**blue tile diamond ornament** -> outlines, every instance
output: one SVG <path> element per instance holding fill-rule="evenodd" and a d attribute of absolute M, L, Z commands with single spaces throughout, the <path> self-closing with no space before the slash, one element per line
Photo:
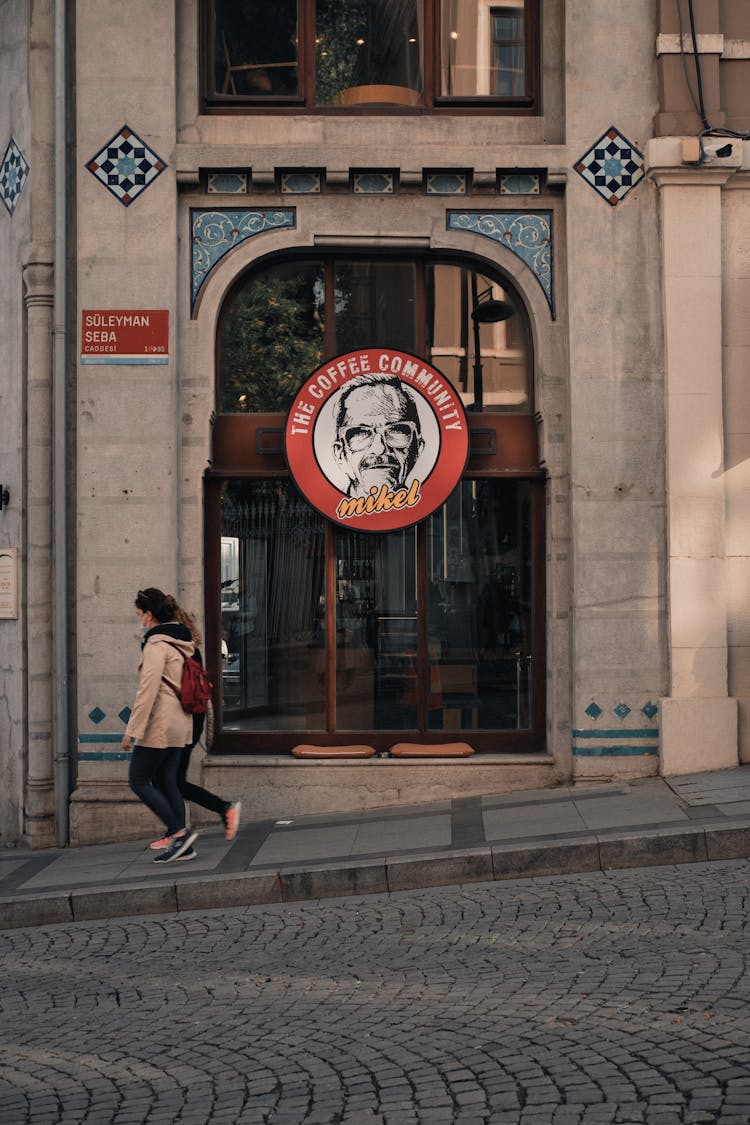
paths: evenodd
<path fill-rule="evenodd" d="M 14 211 L 29 174 L 29 166 L 13 137 L 11 137 L 0 165 L 0 197 L 11 216 Z"/>
<path fill-rule="evenodd" d="M 614 709 L 614 713 L 623 721 L 631 712 L 631 708 L 627 704 L 623 703 L 619 703 Z"/>
<path fill-rule="evenodd" d="M 590 186 L 611 206 L 616 206 L 644 176 L 644 159 L 642 154 L 615 126 L 611 126 L 574 165 L 575 169 Z"/>
<path fill-rule="evenodd" d="M 120 130 L 85 166 L 125 206 L 129 206 L 168 166 L 142 139 L 125 124 Z"/>
<path fill-rule="evenodd" d="M 597 703 L 592 701 L 589 705 L 585 710 L 586 714 L 593 719 L 598 719 L 602 713 L 602 709 Z"/>

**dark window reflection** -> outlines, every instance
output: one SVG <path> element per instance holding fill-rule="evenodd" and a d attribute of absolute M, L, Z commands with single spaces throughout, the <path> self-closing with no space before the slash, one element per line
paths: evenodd
<path fill-rule="evenodd" d="M 261 481 L 246 480 L 229 482 L 221 500 L 221 592 L 223 721 L 225 729 L 299 729 L 320 730 L 325 728 L 325 624 L 324 535 L 323 520 L 301 497 L 292 483 L 285 480 Z"/>
<path fill-rule="evenodd" d="M 276 0 L 272 5 L 258 0 L 244 0 L 240 5 L 234 0 L 214 0 L 215 19 L 214 58 L 215 93 L 226 96 L 261 97 L 293 96 L 299 94 L 298 63 L 298 17 L 296 0 Z"/>
<path fill-rule="evenodd" d="M 443 508 L 430 518 L 428 548 L 429 577 L 427 607 L 430 684 L 429 726 L 433 729 L 527 729 L 531 721 L 531 664 L 532 624 L 530 494 L 528 482 L 463 481 Z"/>
<path fill-rule="evenodd" d="M 322 263 L 311 260 L 281 263 L 253 275 L 238 286 L 227 300 L 221 325 L 220 410 L 227 413 L 248 412 L 270 412 L 288 409 L 300 385 L 320 363 L 323 357 L 324 289 Z"/>

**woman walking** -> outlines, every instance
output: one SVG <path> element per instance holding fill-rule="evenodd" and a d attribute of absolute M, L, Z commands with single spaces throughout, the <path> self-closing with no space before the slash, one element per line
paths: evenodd
<path fill-rule="evenodd" d="M 241 807 L 241 801 L 229 802 L 204 788 L 188 781 L 187 776 L 191 753 L 201 736 L 206 718 L 205 714 L 194 714 L 192 718 L 192 728 L 191 737 L 181 754 L 177 772 L 177 782 L 180 793 L 184 799 L 216 813 L 222 818 L 226 840 L 231 841 L 235 839 L 239 826 Z M 181 607 L 175 606 L 175 619 L 188 630 L 194 645 L 194 658 L 203 664 L 200 648 L 201 635 L 192 617 Z"/>
<path fill-rule="evenodd" d="M 179 790 L 177 776 L 181 754 L 192 737 L 192 716 L 183 711 L 178 694 L 181 683 L 184 657 L 193 655 L 194 646 L 188 629 L 175 619 L 176 602 L 156 587 L 138 591 L 135 601 L 136 613 L 144 630 L 138 687 L 132 710 L 121 745 L 123 750 L 132 752 L 129 771 L 129 785 L 138 798 L 164 822 L 166 835 L 150 846 L 160 853 L 153 858 L 155 862 L 169 863 L 173 860 L 194 858 L 196 854 L 192 846 L 198 834 L 186 827 L 184 802 Z"/>

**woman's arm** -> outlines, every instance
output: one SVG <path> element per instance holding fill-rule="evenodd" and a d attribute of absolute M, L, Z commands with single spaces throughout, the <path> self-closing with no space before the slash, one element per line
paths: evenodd
<path fill-rule="evenodd" d="M 161 685 L 161 679 L 165 668 L 167 653 L 165 644 L 156 642 L 147 642 L 144 648 L 137 692 L 131 713 L 122 742 L 123 749 L 130 749 L 133 740 L 142 740 Z"/>

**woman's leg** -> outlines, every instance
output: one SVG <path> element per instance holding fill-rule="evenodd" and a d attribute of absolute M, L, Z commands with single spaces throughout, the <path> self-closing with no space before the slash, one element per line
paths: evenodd
<path fill-rule="evenodd" d="M 180 794 L 184 799 L 223 816 L 230 807 L 230 803 L 207 790 L 188 781 L 187 775 L 192 747 L 186 746 L 181 754 L 177 772 L 177 782 Z"/>
<path fill-rule="evenodd" d="M 129 784 L 131 789 L 142 802 L 164 822 L 168 835 L 173 835 L 185 827 L 184 804 L 177 788 L 176 779 L 176 772 L 179 761 L 180 750 L 173 748 L 159 749 L 140 746 L 134 746 L 129 769 Z M 171 785 L 169 779 L 170 773 L 172 778 Z"/>

